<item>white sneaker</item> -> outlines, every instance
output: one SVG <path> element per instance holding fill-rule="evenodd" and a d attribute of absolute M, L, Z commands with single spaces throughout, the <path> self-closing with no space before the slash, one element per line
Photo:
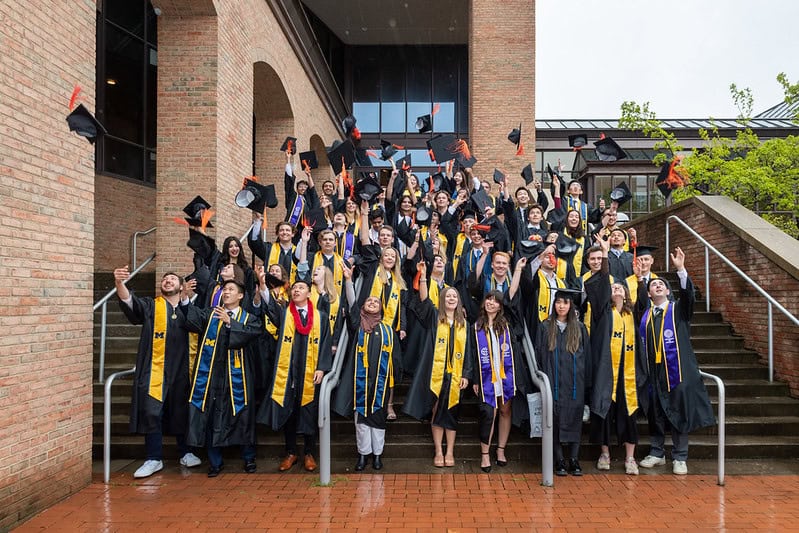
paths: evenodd
<path fill-rule="evenodd" d="M 666 464 L 665 457 L 656 457 L 651 455 L 647 455 L 644 459 L 639 462 L 639 466 L 645 468 L 651 468 L 655 466 L 662 466 Z"/>
<path fill-rule="evenodd" d="M 148 477 L 157 472 L 163 469 L 163 465 L 162 461 L 158 460 L 146 460 L 141 467 L 137 469 L 133 476 L 135 478 L 144 478 Z"/>
<path fill-rule="evenodd" d="M 639 470 L 638 465 L 633 457 L 628 457 L 625 462 L 625 468 L 626 474 L 631 475 L 639 475 Z"/>
<path fill-rule="evenodd" d="M 673 463 L 673 474 L 678 475 L 687 475 L 688 471 L 686 461 L 674 460 Z"/>
<path fill-rule="evenodd" d="M 598 470 L 610 470 L 610 459 L 609 455 L 601 454 L 597 462 L 596 466 Z"/>
<path fill-rule="evenodd" d="M 202 460 L 192 453 L 188 451 L 180 460 L 180 464 L 185 467 L 191 468 L 192 467 L 199 466 Z"/>

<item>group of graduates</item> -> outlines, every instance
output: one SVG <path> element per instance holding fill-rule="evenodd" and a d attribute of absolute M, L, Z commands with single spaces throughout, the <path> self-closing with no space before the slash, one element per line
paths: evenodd
<path fill-rule="evenodd" d="M 127 267 L 114 271 L 121 308 L 133 324 L 142 324 L 132 403 L 131 430 L 145 435 L 147 458 L 134 476 L 143 478 L 162 469 L 161 434 L 176 434 L 183 466 L 201 464 L 189 447 L 206 447 L 211 478 L 223 470 L 222 447 L 239 445 L 246 473 L 256 471 L 256 423 L 285 434 L 285 454 L 278 468 L 285 472 L 298 462 L 297 433 L 304 435 L 302 466 L 314 471 L 320 383 L 332 367 L 343 331 L 348 333 L 340 382 L 333 392 L 333 411 L 354 420 L 357 452 L 356 471 L 382 468 L 387 424 L 398 416 L 393 404 L 394 386 L 402 380 L 410 382 L 402 412 L 431 424 L 435 467 L 453 467 L 460 406 L 467 394 L 475 394 L 479 405 L 480 466 L 484 472 L 507 464 L 506 448 L 512 425 L 521 426 L 529 422 L 527 395 L 536 391 L 521 342 L 528 331 L 540 369 L 548 376 L 554 401 L 555 462 L 557 475 L 583 475 L 578 458 L 585 409 L 590 410 L 590 441 L 601 446 L 597 469 L 609 470 L 611 433 L 625 445 L 625 471 L 636 475 L 637 414 L 644 413 L 650 421 L 651 449 L 639 466 L 665 465 L 664 434 L 671 430 L 674 473 L 687 473 L 688 432 L 716 422 L 689 342 L 695 290 L 684 269 L 684 255 L 678 247 L 671 256 L 681 284 L 675 302 L 668 283 L 651 272 L 653 248 L 636 245 L 635 232 L 617 226 L 617 209 L 629 196 L 612 194 L 611 206 L 595 208 L 582 200 L 580 182 L 562 183 L 557 171 L 552 173 L 552 209 L 539 181 L 522 172 L 530 188 L 518 187 L 511 196 L 504 173 L 496 173 L 492 182 L 478 179 L 470 168 L 448 167 L 422 184 L 407 166 L 394 167 L 384 187 L 372 175 L 353 180 L 346 170 L 317 189 L 308 166 L 296 177 L 294 152 L 289 146 L 284 178 L 286 216 L 272 229 L 267 222 L 268 194 L 256 183 L 238 204 L 252 209 L 254 219 L 246 240 L 254 259 L 250 263 L 238 238 L 227 237 L 220 249 L 206 233 L 211 206 L 198 196 L 185 208 L 195 271 L 184 279 L 174 273 L 164 274 L 158 298 L 139 298 L 126 288 Z"/>

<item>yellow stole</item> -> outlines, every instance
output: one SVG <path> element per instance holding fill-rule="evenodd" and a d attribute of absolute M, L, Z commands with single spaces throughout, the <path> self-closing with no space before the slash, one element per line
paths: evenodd
<path fill-rule="evenodd" d="M 634 306 L 637 302 L 638 281 L 637 277 L 634 273 L 633 275 L 629 276 L 625 279 L 631 297 L 631 301 Z M 655 279 L 659 277 L 654 273 L 650 271 L 650 279 Z"/>
<path fill-rule="evenodd" d="M 341 300 L 341 295 L 337 295 L 335 301 L 330 301 L 329 318 L 329 330 L 331 335 L 333 334 Z M 314 302 L 317 309 L 319 308 L 319 300 L 321 296 L 315 284 L 311 286 L 311 298 Z"/>
<path fill-rule="evenodd" d="M 578 246 L 572 258 L 572 262 L 576 275 L 580 275 L 582 271 L 583 260 L 585 239 L 584 237 L 574 239 Z M 560 267 L 560 261 L 559 259 L 558 277 L 562 277 L 565 279 L 565 268 L 562 276 L 561 276 Z M 565 229 L 561 232 L 565 235 L 569 236 Z"/>
<path fill-rule="evenodd" d="M 189 348 L 189 376 L 193 375 L 198 355 L 199 334 L 194 332 L 189 332 L 188 336 Z"/>
<path fill-rule="evenodd" d="M 370 289 L 370 297 L 377 297 L 381 302 L 383 309 L 383 316 L 382 323 L 389 325 L 397 331 L 399 330 L 399 321 L 400 291 L 399 284 L 392 271 L 389 274 L 392 279 L 391 289 L 387 304 L 384 298 L 384 288 L 385 286 L 380 277 L 379 272 L 383 267 L 379 266 Z"/>
<path fill-rule="evenodd" d="M 443 323 L 439 321 L 437 325 L 433 364 L 430 383 L 430 390 L 438 397 L 440 393 L 445 372 L 451 375 L 451 379 L 447 409 L 451 408 L 459 403 L 460 397 L 460 380 L 462 376 L 466 338 L 466 324 L 454 323 L 454 339 L 452 339 L 452 353 L 449 352 L 451 328 L 447 322 Z M 442 406 L 439 400 L 439 409 Z"/>
<path fill-rule="evenodd" d="M 267 315 L 264 315 L 264 327 L 267 332 L 272 338 L 277 339 L 277 329 L 278 325 L 273 323 L 268 317 Z M 281 299 L 285 301 L 289 299 L 286 289 L 284 287 L 280 287 L 277 289 L 277 295 L 273 292 L 271 295 L 272 298 L 276 299 Z"/>
<path fill-rule="evenodd" d="M 550 306 L 552 302 L 551 293 L 551 288 L 549 285 L 549 281 L 542 271 L 539 269 L 538 274 L 539 280 L 538 303 L 538 314 L 539 322 L 543 322 L 550 315 Z M 564 282 L 560 277 L 556 277 L 556 283 L 558 288 L 565 288 L 566 286 Z"/>
<path fill-rule="evenodd" d="M 280 255 L 282 251 L 281 245 L 276 240 L 270 247 L 270 251 L 267 263 L 264 267 L 268 270 L 269 266 L 276 264 L 280 264 Z M 293 284 L 296 278 L 296 266 L 292 258 L 289 276 L 290 274 L 290 284 Z M 290 255 L 294 255 L 295 248 L 292 244 L 288 252 Z"/>
<path fill-rule="evenodd" d="M 271 398 L 280 406 L 284 407 L 285 394 L 288 383 L 288 377 L 291 365 L 291 355 L 296 328 L 293 315 L 287 307 L 285 314 L 279 352 L 276 367 L 275 381 Z M 320 340 L 320 322 L 317 309 L 310 298 L 307 303 L 308 309 L 313 308 L 313 322 L 308 337 L 305 368 L 301 406 L 309 405 L 313 400 L 315 391 L 313 378 L 318 362 L 318 355 Z"/>
<path fill-rule="evenodd" d="M 343 294 L 342 288 L 343 286 L 343 271 L 341 263 L 342 263 L 343 259 L 340 255 L 334 252 L 333 255 L 333 260 L 334 266 L 333 275 L 334 281 L 339 297 Z M 324 254 L 319 250 L 315 255 L 311 269 L 311 273 L 318 266 L 324 266 Z"/>
<path fill-rule="evenodd" d="M 166 299 L 161 296 L 154 299 L 154 321 L 152 345 L 152 354 L 150 371 L 149 396 L 162 402 L 163 392 L 164 361 L 165 357 L 168 307 Z"/>
<path fill-rule="evenodd" d="M 444 283 L 443 288 L 440 289 L 437 282 L 433 279 L 431 277 L 429 281 L 428 292 L 428 297 L 433 304 L 435 308 L 438 308 L 439 302 L 440 291 L 450 286 Z"/>
<path fill-rule="evenodd" d="M 591 330 L 591 321 L 592 315 L 590 302 L 586 302 L 586 311 L 583 318 L 583 322 L 590 336 Z M 593 273 L 589 269 L 589 271 L 582 275 L 583 287 L 585 283 L 589 278 L 590 279 Z M 610 284 L 615 283 L 613 276 L 609 276 L 610 280 Z"/>
<path fill-rule="evenodd" d="M 632 415 L 638 408 L 638 404 L 636 388 L 635 361 L 635 342 L 636 332 L 632 313 L 621 314 L 613 305 L 613 326 L 610 347 L 613 378 L 611 399 L 616 402 L 616 385 L 618 381 L 619 364 L 623 349 L 624 357 L 624 366 L 623 370 L 626 405 L 628 415 Z"/>
<path fill-rule="evenodd" d="M 466 241 L 466 235 L 461 232 L 456 236 L 455 247 L 453 254 L 452 264 L 452 268 L 453 276 L 457 275 L 459 264 L 463 251 L 464 245 Z"/>

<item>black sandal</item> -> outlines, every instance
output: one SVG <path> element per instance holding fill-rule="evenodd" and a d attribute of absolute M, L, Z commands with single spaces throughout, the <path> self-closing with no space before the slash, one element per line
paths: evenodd
<path fill-rule="evenodd" d="M 501 460 L 497 458 L 496 463 L 498 466 L 503 467 L 507 466 L 508 462 L 507 460 Z M 505 448 L 506 447 L 503 447 L 497 446 L 497 450 L 502 449 L 504 452 Z"/>
<path fill-rule="evenodd" d="M 490 464 L 487 466 L 481 466 L 481 470 L 486 473 L 490 473 L 492 469 L 492 468 Z M 482 455 L 488 456 L 490 454 L 487 452 L 482 452 Z"/>

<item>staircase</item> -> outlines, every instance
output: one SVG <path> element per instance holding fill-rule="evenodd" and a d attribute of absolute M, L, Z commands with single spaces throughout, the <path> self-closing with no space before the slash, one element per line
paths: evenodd
<path fill-rule="evenodd" d="M 799 400 L 789 398 L 787 385 L 778 382 L 768 383 L 768 368 L 759 364 L 757 354 L 744 348 L 743 338 L 736 335 L 718 312 L 704 312 L 704 301 L 697 301 L 692 326 L 692 342 L 701 369 L 723 379 L 726 389 L 726 456 L 727 460 L 760 458 L 791 459 L 799 456 Z M 386 458 L 419 459 L 427 467 L 433 454 L 430 426 L 401 415 L 402 404 L 409 384 L 404 382 L 396 385 L 394 405 L 400 419 L 389 423 L 385 453 Z M 106 376 L 134 365 L 140 329 L 127 323 L 115 300 L 111 300 L 108 309 L 108 327 L 106 345 Z M 144 455 L 143 437 L 127 433 L 132 379 L 128 378 L 115 382 L 112 392 L 112 458 L 141 459 Z M 472 393 L 468 391 L 461 409 L 461 421 L 456 444 L 456 457 L 479 459 L 478 450 L 477 402 Z M 353 422 L 334 416 L 332 427 L 332 456 L 334 460 L 346 458 L 347 464 L 355 454 Z M 96 381 L 99 350 L 99 310 L 95 317 L 94 459 L 102 459 L 102 435 L 103 387 Z M 515 427 L 511 433 L 507 454 L 510 460 L 541 461 L 541 440 L 528 438 Z M 717 455 L 717 426 L 693 432 L 690 439 L 690 455 L 692 459 L 715 459 Z M 258 458 L 279 458 L 283 453 L 283 435 L 258 426 Z M 133 289 L 139 294 L 152 294 L 155 283 L 153 274 L 136 277 Z M 587 426 L 581 451 L 582 460 L 595 460 L 596 447 L 587 445 Z M 642 419 L 639 424 L 641 453 L 647 449 L 648 426 Z M 705 380 L 713 405 L 717 411 L 716 382 Z M 175 456 L 174 440 L 167 437 L 164 442 L 166 458 Z M 98 299 L 113 285 L 98 279 L 97 287 L 108 287 L 98 293 Z M 671 282 L 676 287 L 676 276 L 667 276 Z"/>

